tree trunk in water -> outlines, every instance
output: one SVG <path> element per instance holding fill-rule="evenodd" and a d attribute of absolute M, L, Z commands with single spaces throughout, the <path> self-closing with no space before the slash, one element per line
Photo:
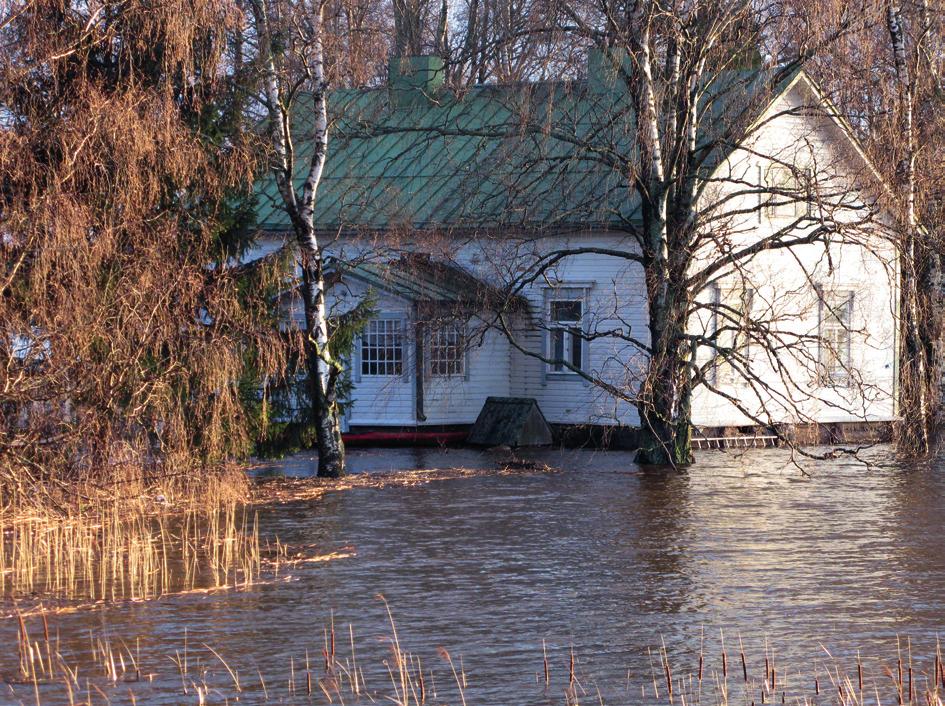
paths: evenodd
<path fill-rule="evenodd" d="M 889 0 L 887 6 L 887 28 L 892 48 L 900 101 L 900 121 L 905 143 L 905 150 L 898 168 L 898 180 L 906 196 L 904 220 L 906 225 L 900 241 L 901 273 L 900 310 L 901 324 L 900 415 L 902 419 L 897 439 L 900 450 L 922 454 L 931 451 L 935 412 L 931 401 L 938 382 L 933 357 L 929 355 L 929 342 L 936 333 L 932 318 L 937 314 L 928 310 L 934 285 L 921 275 L 933 270 L 929 263 L 932 253 L 928 253 L 919 231 L 916 209 L 916 150 L 913 112 L 914 86 L 907 59 L 906 40 L 900 8 L 896 0 Z"/>
<path fill-rule="evenodd" d="M 307 366 L 309 395 L 318 448 L 318 477 L 340 478 L 345 474 L 345 451 L 341 431 L 336 392 L 339 368 L 333 365 L 329 347 L 324 281 L 319 260 L 312 261 L 306 256 L 303 248 L 303 301 L 305 310 L 306 326 L 305 353 Z"/>
<path fill-rule="evenodd" d="M 631 44 L 637 59 L 640 76 L 639 85 L 633 96 L 638 119 L 638 140 L 642 154 L 643 174 L 640 181 L 647 185 L 640 192 L 642 202 L 644 270 L 647 286 L 651 348 L 646 378 L 639 392 L 638 408 L 641 424 L 641 442 L 636 459 L 638 463 L 677 466 L 692 463 L 690 410 L 691 406 L 691 383 L 685 336 L 688 308 L 679 302 L 684 290 L 685 262 L 679 254 L 670 252 L 667 208 L 669 191 L 663 161 L 663 149 L 656 86 L 653 72 L 650 33 L 652 18 L 645 3 L 637 3 L 631 15 Z"/>
<path fill-rule="evenodd" d="M 316 196 L 327 157 L 329 125 L 327 111 L 328 85 L 325 71 L 324 48 L 322 38 L 324 5 L 311 17 L 309 53 L 307 59 L 312 101 L 312 154 L 301 193 L 297 193 L 293 179 L 296 173 L 292 134 L 291 103 L 283 99 L 267 6 L 263 0 L 254 0 L 251 6 L 259 40 L 259 51 L 263 61 L 265 94 L 270 120 L 270 134 L 274 154 L 273 173 L 279 188 L 285 210 L 291 221 L 300 255 L 303 279 L 302 294 L 305 315 L 304 350 L 312 415 L 319 450 L 318 477 L 341 477 L 345 471 L 345 458 L 337 400 L 337 379 L 343 367 L 333 357 L 329 343 L 326 291 L 323 270 L 324 258 L 315 227 Z"/>
<path fill-rule="evenodd" d="M 313 351 L 308 353 L 310 365 L 308 371 L 310 396 L 312 400 L 312 413 L 318 447 L 318 465 L 317 476 L 322 477 L 339 478 L 345 475 L 345 449 L 342 437 L 336 399 L 333 394 L 326 393 L 321 383 L 317 362 L 313 369 L 311 362 L 318 355 Z"/>
<path fill-rule="evenodd" d="M 641 442 L 636 458 L 637 464 L 683 466 L 694 462 L 692 448 L 690 359 L 685 337 L 686 307 L 661 304 L 657 302 L 650 305 L 650 322 L 652 341 L 652 353 L 646 379 L 640 393 L 638 408 L 641 424 Z"/>
<path fill-rule="evenodd" d="M 899 449 L 908 453 L 926 454 L 931 450 L 933 415 L 930 399 L 935 382 L 931 372 L 934 368 L 926 344 L 934 314 L 923 305 L 930 298 L 931 285 L 922 281 L 923 253 L 917 230 L 909 224 L 901 242 L 900 305 L 901 357 L 899 374 L 901 387 L 899 397 L 901 422 L 898 429 L 897 442 Z"/>
<path fill-rule="evenodd" d="M 638 464 L 679 467 L 691 464 L 694 460 L 691 442 L 691 425 L 689 419 L 680 417 L 672 419 L 668 410 L 659 409 L 654 405 L 642 409 L 642 426 L 640 447 L 637 452 L 635 460 Z"/>

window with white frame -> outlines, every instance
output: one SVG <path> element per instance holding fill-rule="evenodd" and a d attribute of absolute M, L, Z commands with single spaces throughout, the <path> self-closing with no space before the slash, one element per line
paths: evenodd
<path fill-rule="evenodd" d="M 404 339 L 403 324 L 401 319 L 376 319 L 369 321 L 361 338 L 361 375 L 366 376 L 395 376 L 403 374 L 404 358 Z"/>
<path fill-rule="evenodd" d="M 808 170 L 799 170 L 784 164 L 773 164 L 768 167 L 765 182 L 768 188 L 774 192 L 767 195 L 767 210 L 769 217 L 797 217 L 808 215 L 810 209 L 805 182 L 811 178 Z"/>
<path fill-rule="evenodd" d="M 716 302 L 715 323 L 717 335 L 716 342 L 719 349 L 716 360 L 715 373 L 717 382 L 729 384 L 739 381 L 744 381 L 744 376 L 738 372 L 748 368 L 751 357 L 751 316 L 755 298 L 755 289 L 744 286 L 732 286 L 716 288 Z"/>
<path fill-rule="evenodd" d="M 428 350 L 429 372 L 432 377 L 450 377 L 463 376 L 465 372 L 465 351 L 466 347 L 465 336 L 465 328 L 462 324 L 455 322 L 450 322 L 434 326 L 430 331 Z"/>
<path fill-rule="evenodd" d="M 852 362 L 852 345 L 851 328 L 853 305 L 853 293 L 847 290 L 820 291 L 819 340 L 819 360 L 823 381 L 828 384 L 845 384 L 848 380 Z"/>
<path fill-rule="evenodd" d="M 550 371 L 556 373 L 567 373 L 585 369 L 586 347 L 586 338 L 583 332 L 585 309 L 585 299 L 583 290 L 577 289 L 555 290 L 548 299 L 548 357 L 550 361 Z"/>

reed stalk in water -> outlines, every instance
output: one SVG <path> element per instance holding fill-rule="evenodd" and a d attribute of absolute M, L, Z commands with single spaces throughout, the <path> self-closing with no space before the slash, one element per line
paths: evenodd
<path fill-rule="evenodd" d="M 175 688 L 180 702 L 310 703 L 324 698 L 329 703 L 376 703 L 385 701 L 402 706 L 474 703 L 467 691 L 467 677 L 462 659 L 454 659 L 448 650 L 439 646 L 440 666 L 405 648 L 390 606 L 384 603 L 388 622 L 388 654 L 374 670 L 388 674 L 387 688 L 367 689 L 359 662 L 354 660 L 355 644 L 353 626 L 348 626 L 348 639 L 330 648 L 334 617 L 325 625 L 323 650 L 327 658 L 322 671 L 313 667 L 308 650 L 286 655 L 283 673 L 264 673 L 252 652 L 235 659 L 216 646 L 201 642 L 196 650 L 185 632 L 182 645 L 169 660 L 153 647 L 143 654 L 139 643 L 130 646 L 105 634 L 92 638 L 86 655 L 71 658 L 62 654 L 58 637 L 44 617 L 17 616 L 17 677 L 7 679 L 10 696 L 39 704 L 77 704 L 77 699 L 99 694 L 101 702 L 145 698 L 161 683 L 164 700 L 174 699 Z M 759 661 L 768 666 L 754 678 L 749 665 L 755 661 L 739 640 L 739 655 L 744 666 L 736 678 L 746 686 L 738 697 L 728 689 L 728 658 L 698 650 L 689 665 L 674 659 L 664 643 L 658 647 L 665 689 L 642 685 L 632 706 L 664 706 L 671 702 L 687 706 L 750 706 L 765 703 L 790 703 L 805 706 L 882 706 L 901 693 L 905 702 L 917 706 L 943 706 L 942 661 L 939 646 L 925 666 L 908 652 L 893 655 L 891 666 L 872 670 L 858 653 L 847 664 L 830 656 L 806 678 L 774 664 L 773 654 L 767 644 Z M 577 704 L 588 693 L 593 703 L 609 703 L 607 686 L 577 668 L 583 664 L 573 646 L 549 653 L 547 642 L 535 646 L 535 662 L 548 663 L 550 692 L 539 682 L 534 699 L 550 699 L 557 685 L 567 704 Z M 257 678 L 244 682 L 239 675 L 248 666 Z M 517 685 L 511 685 L 507 703 L 515 703 Z M 821 689 L 820 672 L 826 673 L 829 688 Z M 698 679 L 699 673 L 714 688 L 701 686 Z M 304 686 L 299 686 L 300 666 L 304 665 Z M 901 684 L 897 669 L 900 658 L 903 666 Z M 633 693 L 629 679 L 624 694 Z M 913 678 L 910 689 L 908 674 L 911 665 Z M 559 671 L 550 665 L 561 659 Z M 437 684 L 446 685 L 437 693 Z"/>

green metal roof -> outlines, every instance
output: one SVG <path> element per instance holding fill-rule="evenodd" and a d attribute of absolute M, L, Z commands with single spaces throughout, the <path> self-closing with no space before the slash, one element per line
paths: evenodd
<path fill-rule="evenodd" d="M 638 199 L 625 173 L 635 165 L 635 123 L 628 97 L 618 91 L 593 90 L 587 81 L 561 81 L 510 85 L 477 85 L 460 97 L 446 91 L 402 105 L 392 104 L 388 88 L 333 91 L 329 100 L 331 121 L 327 163 L 317 195 L 315 220 L 318 230 L 354 229 L 527 227 L 613 225 L 637 219 Z M 272 178 L 257 182 L 257 222 L 263 230 L 278 231 L 291 228 Z M 311 151 L 311 107 L 303 96 L 296 104 L 293 121 L 300 186 Z M 727 96 L 707 109 L 707 125 L 731 112 L 736 101 Z M 587 146 L 593 145 L 601 151 L 592 155 Z M 743 88 L 759 82 L 745 79 Z M 618 164 L 607 163 L 612 154 Z"/>

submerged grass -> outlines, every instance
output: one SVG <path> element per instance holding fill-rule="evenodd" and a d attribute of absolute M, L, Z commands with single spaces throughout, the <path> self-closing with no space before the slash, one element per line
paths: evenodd
<path fill-rule="evenodd" d="M 264 551 L 260 545 L 257 518 L 244 503 L 249 487 L 244 472 L 235 467 L 204 475 L 199 484 L 194 479 L 178 481 L 165 480 L 160 486 L 145 486 L 136 473 L 120 492 L 96 492 L 88 487 L 74 493 L 74 501 L 49 509 L 24 498 L 14 498 L 0 507 L 0 593 L 7 601 L 20 599 L 79 600 L 103 601 L 144 600 L 174 592 L 209 587 L 249 585 L 261 575 Z"/>
<path fill-rule="evenodd" d="M 559 472 L 559 469 L 546 464 L 514 457 L 498 463 L 492 468 L 440 468 L 352 474 L 339 479 L 311 477 L 289 478 L 285 477 L 263 478 L 252 485 L 250 494 L 251 502 L 257 505 L 267 505 L 317 500 L 327 493 L 355 489 L 380 489 L 393 486 L 400 487 L 420 486 L 431 482 L 480 477 Z"/>
<path fill-rule="evenodd" d="M 354 626 L 349 624 L 339 640 L 333 616 L 324 628 L 319 660 L 313 660 L 310 648 L 284 656 L 283 667 L 264 674 L 257 660 L 262 656 L 242 649 L 238 660 L 227 656 L 221 648 L 188 639 L 186 628 L 177 645 L 143 648 L 141 640 L 116 639 L 108 634 L 90 635 L 82 655 L 65 654 L 59 636 L 45 615 L 31 618 L 17 615 L 17 662 L 14 672 L 3 673 L 6 695 L 21 703 L 47 704 L 144 703 L 153 698 L 176 703 L 389 703 L 399 706 L 415 706 L 475 703 L 468 690 L 476 675 L 468 675 L 462 657 L 454 658 L 445 647 L 437 647 L 427 659 L 405 648 L 391 609 L 380 595 L 389 621 L 385 657 L 377 654 L 366 679 L 362 660 L 357 658 Z M 799 706 L 942 706 L 945 693 L 945 666 L 939 646 L 924 662 L 913 655 L 910 643 L 900 644 L 892 660 L 868 666 L 857 653 L 855 659 L 837 659 L 824 649 L 824 658 L 806 672 L 793 672 L 778 663 L 767 641 L 761 654 L 747 654 L 739 638 L 737 654 L 728 652 L 723 639 L 720 649 L 710 655 L 702 648 L 675 662 L 663 642 L 649 650 L 650 672 L 619 684 L 598 682 L 573 645 L 560 646 L 549 661 L 546 642 L 535 646 L 534 687 L 527 674 L 510 686 L 505 703 L 591 704 L 634 704 L 640 706 L 758 706 L 790 703 Z"/>

